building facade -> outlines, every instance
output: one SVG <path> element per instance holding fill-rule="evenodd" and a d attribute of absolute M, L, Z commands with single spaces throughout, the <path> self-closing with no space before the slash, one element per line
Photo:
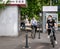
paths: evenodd
<path fill-rule="evenodd" d="M 8 6 L 4 9 L 0 10 L 0 36 L 18 36 L 19 32 L 19 19 L 20 15 L 18 7 L 21 6 L 22 7 L 26 6 L 26 0 L 10 0 L 8 4 L 7 3 Z M 4 3 L 2 2 L 6 3 L 7 1 L 8 0 L 4 0 L 0 2 L 0 3 Z"/>

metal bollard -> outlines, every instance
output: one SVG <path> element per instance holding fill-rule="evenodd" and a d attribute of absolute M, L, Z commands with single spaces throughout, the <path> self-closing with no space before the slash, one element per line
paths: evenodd
<path fill-rule="evenodd" d="M 39 35 L 38 39 L 40 39 L 40 26 L 39 29 Z"/>
<path fill-rule="evenodd" d="M 25 48 L 29 48 L 28 43 L 28 33 L 26 33 L 26 44 Z"/>
<path fill-rule="evenodd" d="M 38 39 L 40 39 L 40 33 L 39 31 L 39 35 Z"/>
<path fill-rule="evenodd" d="M 22 48 L 32 48 L 28 46 L 28 33 L 25 29 L 26 33 L 26 43 L 25 47 Z"/>

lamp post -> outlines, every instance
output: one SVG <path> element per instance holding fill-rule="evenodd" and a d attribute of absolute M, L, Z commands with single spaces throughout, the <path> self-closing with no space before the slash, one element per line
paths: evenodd
<path fill-rule="evenodd" d="M 40 40 L 40 26 L 41 18 L 39 20 L 39 37 L 38 37 Z M 39 14 L 40 18 L 42 15 L 42 12 L 40 12 Z"/>

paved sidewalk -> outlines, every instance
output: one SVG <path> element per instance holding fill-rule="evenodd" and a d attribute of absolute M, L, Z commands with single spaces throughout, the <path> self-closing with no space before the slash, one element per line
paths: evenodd
<path fill-rule="evenodd" d="M 26 46 L 25 45 L 25 32 L 20 32 L 23 33 L 21 36 L 17 37 L 0 37 L 0 49 L 27 49 L 22 47 Z M 35 39 L 32 39 L 30 35 L 30 32 L 28 34 L 29 38 L 28 42 L 29 40 L 29 46 L 32 48 L 26 48 L 29 49 L 53 49 L 50 43 L 49 39 L 47 37 L 47 33 L 41 33 L 41 39 L 38 39 L 38 32 Z M 54 49 L 60 49 L 60 33 L 59 30 L 56 34 L 58 43 L 58 45 L 56 45 L 56 47 Z"/>

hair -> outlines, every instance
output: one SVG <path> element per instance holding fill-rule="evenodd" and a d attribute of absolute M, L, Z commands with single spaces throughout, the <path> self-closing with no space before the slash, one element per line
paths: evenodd
<path fill-rule="evenodd" d="M 49 17 L 52 17 L 52 15 L 48 15 L 47 19 L 47 21 Z"/>
<path fill-rule="evenodd" d="M 52 17 L 50 14 L 48 17 Z"/>

